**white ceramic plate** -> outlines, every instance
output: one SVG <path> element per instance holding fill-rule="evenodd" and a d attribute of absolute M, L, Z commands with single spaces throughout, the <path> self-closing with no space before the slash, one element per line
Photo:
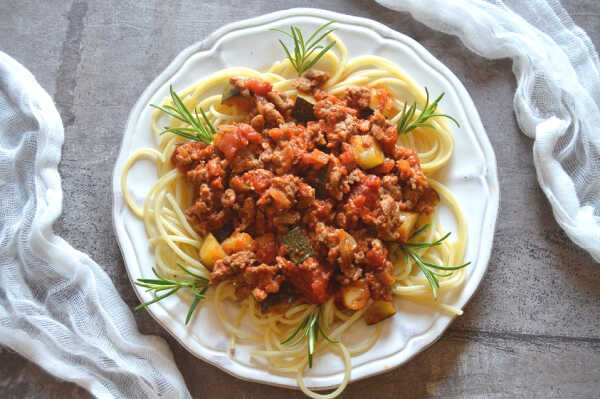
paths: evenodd
<path fill-rule="evenodd" d="M 329 20 L 336 20 L 337 34 L 348 47 L 349 59 L 360 55 L 375 54 L 395 62 L 419 83 L 435 94 L 446 92 L 441 109 L 457 118 L 461 128 L 452 127 L 455 137 L 455 157 L 439 179 L 450 188 L 462 206 L 468 222 L 468 240 L 466 259 L 474 262 L 468 268 L 468 276 L 462 290 L 444 297 L 445 302 L 462 308 L 474 293 L 486 270 L 491 250 L 499 200 L 499 193 L 495 156 L 470 96 L 454 74 L 414 40 L 371 20 L 315 9 L 294 9 L 274 13 L 228 25 L 215 32 L 205 40 L 186 49 L 146 89 L 130 113 L 113 178 L 114 203 L 113 212 L 115 230 L 131 281 L 150 276 L 154 262 L 142 224 L 129 210 L 123 200 L 120 183 L 120 176 L 127 158 L 138 149 L 158 145 L 150 127 L 151 103 L 160 103 L 168 94 L 169 84 L 179 91 L 211 73 L 227 67 L 244 66 L 262 70 L 283 57 L 276 34 L 267 30 L 273 27 L 285 28 L 292 24 L 311 30 Z M 211 302 L 201 306 L 191 324 L 185 327 L 184 320 L 189 304 L 175 295 L 147 308 L 153 317 L 193 354 L 235 376 L 247 380 L 287 387 L 296 387 L 295 375 L 281 375 L 268 371 L 264 365 L 249 356 L 250 347 L 239 345 L 233 358 L 229 354 L 229 338 L 216 317 Z M 380 339 L 370 351 L 352 360 L 352 380 L 364 378 L 401 365 L 438 339 L 454 318 L 435 310 L 406 301 L 398 301 L 398 314 L 386 321 Z M 343 363 L 332 354 L 317 357 L 316 366 L 306 374 L 306 385 L 316 389 L 336 386 L 342 379 Z M 145 194 L 157 178 L 152 164 L 140 162 L 131 170 L 128 181 L 133 198 L 141 203 Z M 350 337 L 371 333 L 371 328 L 359 322 Z M 133 286 L 140 300 L 146 301 L 152 298 L 139 287 Z M 456 227 L 448 217 L 443 222 L 450 232 Z"/>

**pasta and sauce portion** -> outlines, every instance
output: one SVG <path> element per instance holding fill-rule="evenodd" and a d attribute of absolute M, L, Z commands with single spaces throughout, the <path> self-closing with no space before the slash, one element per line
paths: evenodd
<path fill-rule="evenodd" d="M 156 298 L 139 306 L 144 307 L 180 290 L 189 294 L 181 299 L 191 302 L 186 324 L 205 301 L 212 301 L 223 324 L 231 336 L 232 349 L 240 339 L 256 345 L 255 355 L 267 359 L 273 372 L 297 373 L 299 386 L 308 396 L 332 398 L 339 394 L 349 381 L 352 357 L 365 352 L 376 343 L 383 321 L 396 313 L 395 298 L 409 299 L 461 315 L 461 310 L 437 301 L 439 292 L 460 288 L 466 274 L 463 258 L 466 240 L 466 225 L 461 210 L 449 191 L 429 176 L 447 165 L 453 153 L 453 140 L 447 122 L 455 120 L 436 109 L 442 96 L 433 101 L 397 65 L 376 56 L 361 56 L 348 61 L 346 48 L 326 23 L 306 41 L 296 26 L 284 33 L 292 38 L 297 48 L 290 50 L 282 43 L 288 57 L 262 72 L 246 68 L 230 68 L 216 73 L 177 93 L 171 87 L 171 96 L 155 109 L 151 126 L 160 139 L 158 149 L 143 149 L 130 156 L 122 176 L 123 194 L 131 210 L 143 220 L 156 263 L 154 278 L 140 279 L 137 284 L 154 292 Z M 328 350 L 341 354 L 346 368 L 344 380 L 334 392 L 324 395 L 309 391 L 302 382 L 305 369 L 312 366 L 314 355 Z M 139 208 L 127 191 L 127 172 L 140 157 L 155 160 L 158 179 Z M 357 345 L 343 345 L 343 333 L 360 321 L 375 326 L 375 332 Z M 458 229 L 452 240 L 439 223 L 439 201 L 444 201 L 455 217 Z M 227 300 L 240 304 L 237 317 L 229 320 L 222 308 Z M 239 327 L 244 318 L 253 326 L 250 330 Z"/>

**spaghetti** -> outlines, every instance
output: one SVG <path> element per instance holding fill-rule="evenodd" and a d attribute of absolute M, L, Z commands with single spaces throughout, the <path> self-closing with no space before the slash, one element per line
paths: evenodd
<path fill-rule="evenodd" d="M 224 302 L 237 299 L 235 287 L 227 280 L 207 292 L 223 325 L 230 335 L 232 352 L 238 341 L 250 342 L 257 347 L 253 355 L 267 360 L 269 369 L 282 373 L 296 373 L 299 389 L 312 398 L 333 398 L 343 391 L 350 379 L 351 357 L 368 351 L 377 341 L 383 323 L 375 324 L 375 333 L 354 346 L 344 344 L 344 333 L 362 318 L 368 307 L 353 312 L 338 309 L 332 296 L 320 306 L 300 301 L 279 312 L 262 312 L 254 296 L 249 295 L 239 303 L 239 311 L 235 320 L 228 319 L 223 308 Z M 184 211 L 193 203 L 195 194 L 185 176 L 171 161 L 177 146 L 186 141 L 174 133 L 161 134 L 164 115 L 159 109 L 152 114 L 152 129 L 159 139 L 158 149 L 142 149 L 131 155 L 124 167 L 121 184 L 124 199 L 132 212 L 142 220 L 155 257 L 157 274 L 175 279 L 188 277 L 176 264 L 184 264 L 199 277 L 210 279 L 211 273 L 198 258 L 205 239 L 190 222 Z M 414 242 L 440 242 L 436 246 L 413 247 L 413 252 L 419 259 L 432 265 L 453 265 L 462 263 L 466 244 L 466 222 L 458 204 L 448 189 L 429 176 L 447 165 L 453 153 L 452 133 L 442 117 L 433 117 L 427 122 L 431 125 L 420 127 L 399 136 L 398 143 L 418 153 L 420 165 L 430 184 L 455 216 L 458 228 L 455 241 L 445 240 L 437 211 L 419 216 L 418 226 L 431 225 L 416 238 Z M 427 98 L 414 81 L 392 62 L 376 56 L 363 56 L 349 60 L 345 45 L 331 33 L 329 39 L 336 40 L 335 53 L 329 50 L 319 61 L 316 66 L 331 76 L 321 89 L 329 95 L 340 96 L 354 86 L 388 90 L 392 95 L 392 105 L 386 115 L 392 124 L 397 125 L 408 103 L 424 104 Z M 265 73 L 246 68 L 231 68 L 215 73 L 178 93 L 187 109 L 203 109 L 212 126 L 229 125 L 246 120 L 246 114 L 238 109 L 221 105 L 223 95 L 217 94 L 232 78 L 242 77 L 258 79 L 272 84 L 272 89 L 294 99 L 300 94 L 294 84 L 295 78 L 290 60 L 276 61 Z M 344 377 L 338 388 L 329 394 L 311 392 L 304 384 L 303 375 L 309 361 L 306 356 L 308 340 L 291 347 L 281 342 L 300 324 L 316 312 L 331 340 L 322 339 L 315 343 L 314 353 L 333 351 L 341 357 L 345 366 Z M 455 315 L 463 314 L 461 310 L 432 299 L 431 280 L 419 273 L 420 269 L 414 257 L 409 257 L 400 245 L 389 245 L 389 258 L 392 262 L 394 282 L 390 290 L 396 297 L 426 304 Z M 131 167 L 141 158 L 148 158 L 156 164 L 158 179 L 147 194 L 141 207 L 131 198 L 127 185 L 127 175 Z M 466 276 L 465 268 L 457 268 L 445 274 L 438 274 L 440 292 L 451 291 L 460 287 Z M 185 125 L 173 117 L 168 123 L 174 128 Z M 252 325 L 252 329 L 243 329 L 239 326 L 244 318 Z M 162 106 L 173 106 L 172 99 L 165 99 Z M 424 110 L 416 108 L 415 118 Z"/>

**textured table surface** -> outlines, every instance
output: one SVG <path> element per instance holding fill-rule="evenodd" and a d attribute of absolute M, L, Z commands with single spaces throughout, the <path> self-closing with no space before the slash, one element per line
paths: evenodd
<path fill-rule="evenodd" d="M 511 107 L 515 85 L 510 60 L 487 61 L 468 52 L 456 38 L 434 32 L 406 15 L 387 10 L 370 1 L 321 0 L 312 2 L 311 6 L 372 18 L 416 39 L 457 74 L 473 97 L 497 155 L 501 192 L 501 204 L 489 271 L 473 299 L 440 340 L 409 363 L 391 372 L 351 384 L 344 393 L 343 398 L 498 397 L 558 397 L 597 398 L 600 394 L 600 268 L 591 257 L 572 244 L 553 219 L 551 210 L 536 181 L 531 152 L 532 142 L 519 132 Z M 66 1 L 0 0 L 0 48 L 28 67 L 55 100 L 65 125 L 66 134 L 60 171 L 63 181 L 65 211 L 55 226 L 55 231 L 78 249 L 90 254 L 108 273 L 131 308 L 138 303 L 126 275 L 111 223 L 111 173 L 119 148 L 127 114 L 142 91 L 180 51 L 226 23 L 285 8 L 301 6 L 307 3 L 289 0 L 201 1 Z M 302 398 L 302 393 L 240 381 L 190 355 L 144 311 L 134 314 L 141 332 L 160 335 L 167 340 L 194 398 Z M 86 398 L 90 395 L 77 386 L 58 380 L 12 351 L 0 348 L 0 390 L 2 398 Z M 596 0 L 563 0 L 563 5 L 600 48 L 600 3 Z"/>

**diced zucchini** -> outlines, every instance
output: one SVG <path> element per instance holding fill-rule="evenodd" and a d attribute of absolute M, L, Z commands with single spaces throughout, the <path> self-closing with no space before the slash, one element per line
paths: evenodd
<path fill-rule="evenodd" d="M 393 302 L 390 302 L 381 300 L 377 300 L 372 303 L 369 307 L 364 314 L 364 317 L 366 324 L 371 325 L 383 320 L 395 314 L 396 312 Z"/>
<path fill-rule="evenodd" d="M 219 243 L 213 235 L 209 233 L 205 238 L 200 251 L 200 256 L 202 263 L 211 271 L 216 261 L 227 256 L 223 249 Z"/>
<path fill-rule="evenodd" d="M 251 103 L 249 98 L 243 96 L 239 89 L 230 83 L 228 83 L 223 92 L 221 100 L 221 104 L 225 105 L 229 107 L 234 107 L 241 111 L 249 111 Z"/>
<path fill-rule="evenodd" d="M 314 113 L 314 103 L 308 99 L 301 96 L 298 96 L 293 107 L 291 112 L 291 116 L 299 122 L 304 123 L 316 120 Z"/>
<path fill-rule="evenodd" d="M 384 154 L 379 145 L 373 137 L 369 135 L 357 135 L 351 137 L 350 142 L 353 149 L 356 160 L 359 166 L 364 169 L 370 169 L 376 167 L 384 162 Z"/>
<path fill-rule="evenodd" d="M 222 242 L 234 232 L 234 228 L 232 224 L 228 223 L 224 225 L 224 226 L 217 230 L 213 232 L 214 237 L 220 242 Z"/>
<path fill-rule="evenodd" d="M 358 281 L 353 285 L 342 286 L 341 291 L 341 296 L 342 302 L 346 308 L 353 310 L 357 310 L 361 309 L 366 306 L 369 300 L 370 295 L 368 287 L 366 283 Z"/>
<path fill-rule="evenodd" d="M 370 107 L 365 107 L 359 111 L 358 116 L 361 119 L 368 119 L 374 113 L 374 109 Z"/>
<path fill-rule="evenodd" d="M 230 99 L 237 97 L 242 97 L 242 95 L 241 91 L 230 83 L 227 83 L 227 84 L 222 94 L 221 102 L 222 104 L 226 104 Z"/>
<path fill-rule="evenodd" d="M 221 245 L 225 253 L 230 254 L 237 252 L 244 251 L 248 251 L 252 250 L 253 246 L 253 240 L 251 236 L 247 233 L 234 232 L 231 236 L 224 240 Z"/>
<path fill-rule="evenodd" d="M 293 290 L 292 286 L 286 283 L 283 283 L 280 288 L 279 292 L 269 294 L 265 300 L 260 303 L 260 308 L 262 313 L 270 312 L 275 313 L 282 313 L 289 308 L 294 301 L 298 298 L 298 294 Z"/>
<path fill-rule="evenodd" d="M 400 212 L 400 213 L 404 220 L 402 224 L 399 229 L 400 237 L 400 242 L 407 242 L 415 228 L 417 222 L 419 218 L 419 213 L 411 212 Z"/>

